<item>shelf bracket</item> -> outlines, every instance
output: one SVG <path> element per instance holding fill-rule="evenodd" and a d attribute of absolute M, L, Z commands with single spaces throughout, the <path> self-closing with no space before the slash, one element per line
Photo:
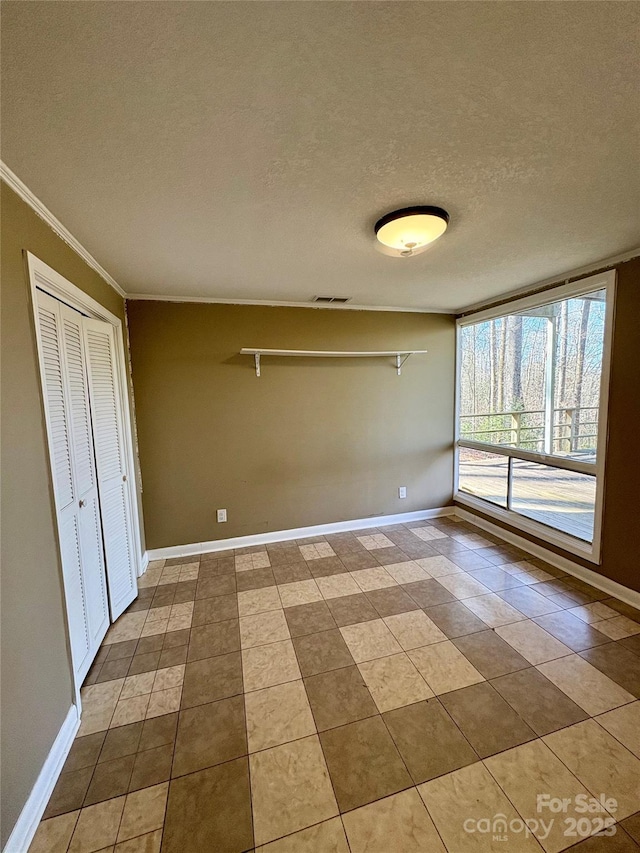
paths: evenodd
<path fill-rule="evenodd" d="M 260 353 L 255 353 L 254 356 L 255 364 L 256 376 L 259 377 L 261 376 L 260 359 Z"/>
<path fill-rule="evenodd" d="M 402 367 L 408 359 L 412 353 L 408 353 L 404 355 L 404 359 L 399 353 L 396 358 L 397 375 L 401 376 Z"/>

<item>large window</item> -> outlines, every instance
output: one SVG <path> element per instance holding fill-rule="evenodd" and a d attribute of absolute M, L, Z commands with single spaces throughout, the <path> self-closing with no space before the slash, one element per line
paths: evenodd
<path fill-rule="evenodd" d="M 458 465 L 457 499 L 514 524 L 556 544 L 597 561 L 598 557 L 606 408 L 606 374 L 615 273 L 591 277 L 458 320 Z"/>

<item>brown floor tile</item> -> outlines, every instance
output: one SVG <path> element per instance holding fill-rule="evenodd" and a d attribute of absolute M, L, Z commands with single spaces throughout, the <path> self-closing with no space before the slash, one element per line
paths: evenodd
<path fill-rule="evenodd" d="M 537 617 L 532 620 L 575 652 L 583 651 L 583 650 L 610 642 L 609 638 L 598 631 L 595 626 L 587 623 L 572 614 L 562 611 L 556 612 Z"/>
<path fill-rule="evenodd" d="M 531 585 L 521 585 L 514 588 L 503 590 L 498 593 L 502 599 L 530 618 L 554 612 L 558 609 L 558 605 L 552 602 L 548 597 L 533 589 Z"/>
<path fill-rule="evenodd" d="M 364 593 L 331 599 L 327 603 L 330 611 L 338 627 L 342 627 L 366 621 L 370 621 L 379 618 L 378 614 L 373 606 Z"/>
<path fill-rule="evenodd" d="M 138 748 L 139 751 L 151 749 L 168 744 L 173 744 L 175 740 L 178 720 L 178 712 L 173 713 L 144 720 L 142 732 Z"/>
<path fill-rule="evenodd" d="M 99 674 L 96 678 L 95 683 L 101 683 L 107 681 L 123 678 L 128 674 L 128 670 L 133 657 L 127 657 L 105 662 L 102 666 Z"/>
<path fill-rule="evenodd" d="M 640 698 L 640 658 L 618 643 L 612 642 L 607 644 L 584 650 L 580 654 L 583 658 L 637 698 Z"/>
<path fill-rule="evenodd" d="M 398 749 L 415 783 L 419 784 L 467 765 L 478 760 L 476 753 L 437 699 L 434 698 L 383 713 L 383 718 Z"/>
<path fill-rule="evenodd" d="M 535 668 L 532 667 L 494 679 L 491 684 L 533 730 L 540 736 L 584 720 L 588 715 L 565 694 Z"/>
<path fill-rule="evenodd" d="M 535 737 L 535 733 L 516 713 L 491 685 L 485 682 L 448 693 L 440 697 L 444 706 L 481 758 L 485 758 L 496 753 L 529 741 Z"/>
<path fill-rule="evenodd" d="M 110 729 L 107 733 L 99 758 L 99 763 L 113 760 L 137 752 L 143 726 L 143 722 L 141 721 Z"/>
<path fill-rule="evenodd" d="M 164 568 L 168 568 L 174 566 L 184 565 L 193 562 L 199 562 L 199 555 L 194 555 L 192 556 L 180 556 L 166 559 L 164 564 Z"/>
<path fill-rule="evenodd" d="M 489 589 L 495 592 L 523 586 L 521 582 L 512 575 L 495 566 L 487 568 L 472 571 L 470 575 Z"/>
<path fill-rule="evenodd" d="M 270 586 L 275 586 L 276 582 L 273 571 L 270 567 L 265 567 L 236 573 L 236 577 L 237 591 L 239 592 L 254 589 L 264 588 Z"/>
<path fill-rule="evenodd" d="M 161 783 L 170 778 L 174 746 L 171 742 L 165 745 L 139 752 L 135 757 L 135 761 L 129 785 L 129 792 Z"/>
<path fill-rule="evenodd" d="M 491 567 L 492 565 L 488 560 L 478 554 L 474 551 L 462 551 L 454 553 L 451 557 L 451 561 L 466 571 L 473 571 Z"/>
<path fill-rule="evenodd" d="M 161 669 L 186 663 L 188 647 L 187 645 L 164 649 L 161 653 L 158 665 L 158 668 Z"/>
<path fill-rule="evenodd" d="M 160 651 L 157 651 L 145 654 L 135 655 L 132 660 L 129 669 L 128 675 L 134 675 L 139 674 L 157 669 L 160 656 Z"/>
<path fill-rule="evenodd" d="M 587 583 L 579 578 L 567 575 L 562 579 L 570 587 L 590 596 L 594 600 L 603 600 L 609 597 L 607 594 Z"/>
<path fill-rule="evenodd" d="M 640 848 L 640 844 L 636 844 L 621 826 L 616 826 L 616 830 L 614 836 L 595 836 L 587 838 L 570 848 L 570 853 L 636 853 Z"/>
<path fill-rule="evenodd" d="M 226 574 L 235 574 L 235 559 L 232 554 L 231 556 L 223 557 L 201 562 L 199 572 L 198 578 L 220 576 Z"/>
<path fill-rule="evenodd" d="M 454 638 L 486 630 L 488 626 L 459 601 L 454 601 L 430 607 L 424 608 L 425 612 L 448 638 Z"/>
<path fill-rule="evenodd" d="M 402 549 L 396 546 L 387 548 L 377 549 L 372 552 L 377 561 L 378 565 L 392 565 L 398 563 L 405 562 L 418 558 L 415 556 L 410 556 Z M 427 556 L 422 554 L 419 556 Z M 418 542 L 419 546 L 422 543 Z"/>
<path fill-rule="evenodd" d="M 123 613 L 131 613 L 144 611 L 149 609 L 151 604 L 151 599 L 147 600 L 143 600 L 136 598 L 126 609 Z"/>
<path fill-rule="evenodd" d="M 240 650 L 240 642 L 239 619 L 224 622 L 212 623 L 190 629 L 191 633 L 187 658 L 189 662 L 224 654 Z"/>
<path fill-rule="evenodd" d="M 183 709 L 229 697 L 243 692 L 242 669 L 241 656 L 239 652 L 227 654 L 192 662 L 186 664 L 181 703 Z"/>
<path fill-rule="evenodd" d="M 428 579 L 401 586 L 416 602 L 422 608 L 428 608 L 440 604 L 456 601 L 456 598 L 435 579 Z"/>
<path fill-rule="evenodd" d="M 123 658 L 131 658 L 135 653 L 138 640 L 131 640 L 113 644 L 104 647 L 107 651 L 105 659 L 107 661 L 111 661 Z M 97 656 L 95 660 L 99 660 Z"/>
<path fill-rule="evenodd" d="M 144 637 L 137 641 L 137 646 L 135 652 L 136 655 L 148 654 L 159 651 L 163 648 L 164 640 L 164 634 L 151 635 L 153 636 Z"/>
<path fill-rule="evenodd" d="M 162 853 L 203 853 L 207 851 L 225 853 L 239 853 L 252 849 L 253 837 L 248 762 L 246 758 L 241 758 L 186 776 L 171 780 L 163 837 Z"/>
<path fill-rule="evenodd" d="M 381 717 L 377 716 L 325 731 L 320 734 L 320 739 L 338 803 L 341 812 L 348 811 L 412 786 L 411 778 Z"/>
<path fill-rule="evenodd" d="M 293 544 L 289 545 L 267 546 L 267 550 L 272 568 L 281 567 L 288 565 L 299 565 L 303 563 L 299 549 L 297 545 Z M 278 580 L 278 583 L 294 582 L 292 581 L 284 581 Z M 306 577 L 295 578 L 295 580 L 307 579 Z"/>
<path fill-rule="evenodd" d="M 381 565 L 371 551 L 364 550 L 356 552 L 345 554 L 340 558 L 347 571 L 352 572 L 370 568 L 374 568 Z"/>
<path fill-rule="evenodd" d="M 377 708 L 365 683 L 357 667 L 350 666 L 314 675 L 304 679 L 305 686 L 318 731 L 329 729 L 372 716 L 377 715 Z"/>
<path fill-rule="evenodd" d="M 192 580 L 190 581 L 177 582 L 175 595 L 173 603 L 176 604 L 183 603 L 194 600 L 197 586 L 197 580 Z"/>
<path fill-rule="evenodd" d="M 633 620 L 640 622 L 640 610 L 626 603 L 614 598 L 606 598 L 603 603 L 615 610 L 622 615 L 624 615 Z"/>
<path fill-rule="evenodd" d="M 190 632 L 188 628 L 175 631 L 168 632 L 164 635 L 163 650 L 189 644 Z"/>
<path fill-rule="evenodd" d="M 347 572 L 347 568 L 339 557 L 322 557 L 324 558 L 315 559 L 308 562 L 308 566 L 313 578 L 330 576 Z"/>
<path fill-rule="evenodd" d="M 97 762 L 105 738 L 106 732 L 102 731 L 97 733 L 75 738 L 63 767 L 63 772 L 68 772 L 82 769 L 88 767 L 93 767 Z"/>
<path fill-rule="evenodd" d="M 212 703 L 181 711 L 178 726 L 172 770 L 172 777 L 188 774 L 247 754 L 247 743 L 243 697 L 239 695 Z"/>
<path fill-rule="evenodd" d="M 174 584 L 165 584 L 157 587 L 150 607 L 155 608 L 163 606 L 170 606 L 174 601 L 176 588 L 177 584 L 173 583 Z"/>
<path fill-rule="evenodd" d="M 488 630 L 453 639 L 454 644 L 486 679 L 496 678 L 503 675 L 530 667 L 530 663 L 494 632 Z"/>
<path fill-rule="evenodd" d="M 210 598 L 200 599 L 195 601 L 192 621 L 192 627 L 196 627 L 202 625 L 210 623 L 225 621 L 238 618 L 238 606 L 236 593 L 218 596 Z"/>
<path fill-rule="evenodd" d="M 621 825 L 628 834 L 640 845 L 640 812 L 639 812 L 621 821 Z"/>
<path fill-rule="evenodd" d="M 625 638 L 617 642 L 621 645 L 621 646 L 639 656 L 640 656 L 640 634 L 637 634 L 630 637 Z"/>
<path fill-rule="evenodd" d="M 48 818 L 81 808 L 94 771 L 94 765 L 82 769 L 61 774 L 55 786 L 43 815 L 43 819 Z"/>
<path fill-rule="evenodd" d="M 320 601 L 284 609 L 285 617 L 292 637 L 302 636 L 332 629 L 336 627 L 336 623 L 325 601 Z"/>
<path fill-rule="evenodd" d="M 274 564 L 272 559 L 272 570 L 277 584 L 284 584 L 311 579 L 311 572 L 306 561 L 299 560 L 296 562 L 291 562 L 283 564 Z M 298 558 L 300 556 L 298 551 Z"/>
<path fill-rule="evenodd" d="M 373 590 L 366 593 L 368 599 L 380 616 L 384 617 L 419 609 L 418 606 L 410 596 L 403 590 L 399 587 L 389 587 L 387 588 Z"/>
<path fill-rule="evenodd" d="M 97 765 L 85 798 L 84 807 L 125 794 L 128 789 L 135 758 L 133 753 L 120 758 Z"/>
<path fill-rule="evenodd" d="M 226 574 L 221 576 L 198 578 L 195 600 L 214 597 L 218 595 L 228 595 L 236 592 L 236 578 L 235 574 Z"/>
<path fill-rule="evenodd" d="M 303 676 L 310 676 L 318 673 L 353 665 L 354 661 L 350 652 L 338 628 L 306 636 L 293 638 L 293 642 L 300 669 Z"/>

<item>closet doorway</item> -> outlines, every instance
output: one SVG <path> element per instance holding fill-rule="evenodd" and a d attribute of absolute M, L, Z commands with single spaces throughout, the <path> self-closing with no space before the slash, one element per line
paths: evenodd
<path fill-rule="evenodd" d="M 37 258 L 27 252 L 49 450 L 51 477 L 55 503 L 71 657 L 77 693 L 109 626 L 136 597 L 141 555 L 134 477 L 134 459 L 126 381 L 127 376 L 121 321 Z"/>

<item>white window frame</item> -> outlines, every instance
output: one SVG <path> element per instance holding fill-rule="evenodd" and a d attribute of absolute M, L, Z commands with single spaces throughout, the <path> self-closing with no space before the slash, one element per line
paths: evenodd
<path fill-rule="evenodd" d="M 506 302 L 494 307 L 461 316 L 456 322 L 456 387 L 455 410 L 454 499 L 460 504 L 594 563 L 601 561 L 601 542 L 604 494 L 605 466 L 608 432 L 607 428 L 611 353 L 615 306 L 616 270 L 610 270 Z M 540 307 L 549 303 L 576 297 L 600 289 L 606 290 L 603 354 L 599 404 L 597 454 L 595 465 L 552 455 L 482 442 L 460 440 L 461 331 L 466 326 L 502 317 L 513 312 Z M 589 543 L 522 515 L 513 510 L 501 507 L 486 500 L 459 490 L 459 450 L 461 446 L 584 473 L 595 473 L 596 488 L 593 541 Z"/>

